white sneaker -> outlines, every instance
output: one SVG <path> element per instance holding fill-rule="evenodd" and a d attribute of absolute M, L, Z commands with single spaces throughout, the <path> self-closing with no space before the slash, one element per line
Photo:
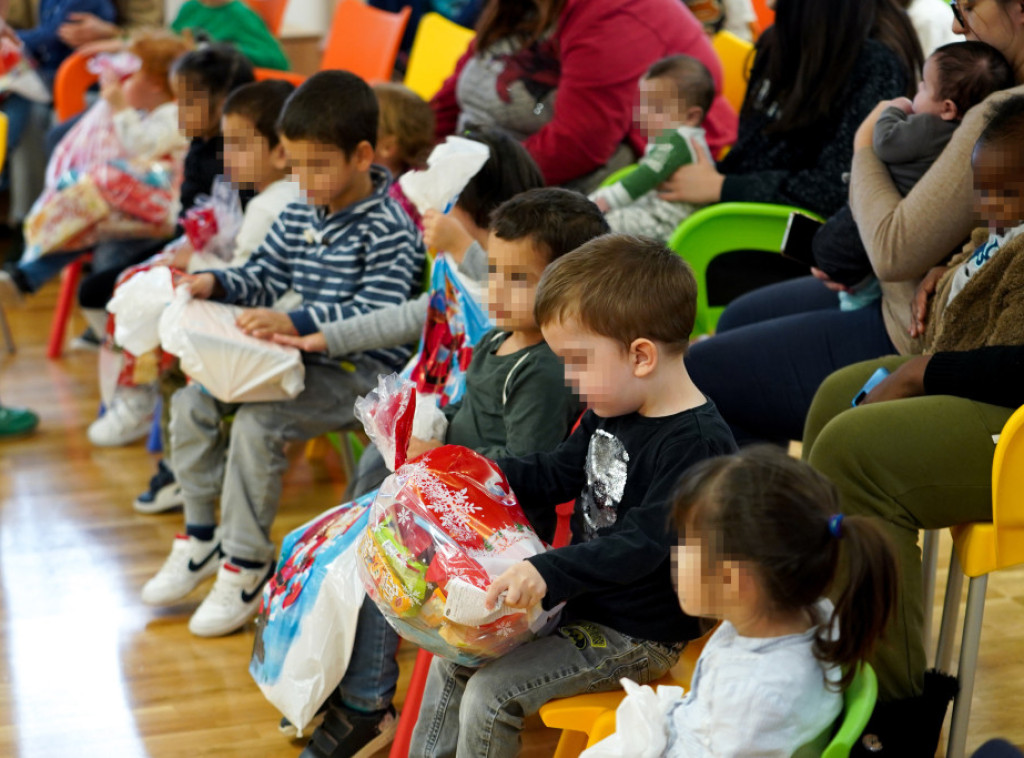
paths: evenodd
<path fill-rule="evenodd" d="M 151 384 L 137 387 L 119 387 L 116 391 L 110 405 L 104 414 L 88 427 L 88 438 L 94 445 L 104 447 L 114 447 L 127 445 L 147 437 L 150 433 L 158 393 Z"/>
<path fill-rule="evenodd" d="M 203 637 L 213 637 L 227 635 L 241 628 L 257 613 L 264 585 L 274 573 L 274 562 L 258 568 L 246 569 L 237 566 L 226 560 L 219 569 L 215 583 L 209 594 L 190 619 L 189 630 L 195 635 Z"/>
<path fill-rule="evenodd" d="M 219 540 L 203 541 L 190 536 L 178 535 L 175 539 L 169 556 L 157 574 L 144 585 L 142 592 L 142 601 L 149 605 L 169 605 L 181 600 L 193 591 L 202 581 L 216 573 L 222 557 Z"/>

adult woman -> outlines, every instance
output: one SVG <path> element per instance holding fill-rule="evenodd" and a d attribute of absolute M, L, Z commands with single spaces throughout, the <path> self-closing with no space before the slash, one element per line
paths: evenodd
<path fill-rule="evenodd" d="M 919 282 L 928 270 L 948 256 L 971 231 L 971 150 L 986 122 L 990 100 L 1006 96 L 999 92 L 967 114 L 939 159 L 905 198 L 900 197 L 885 166 L 875 157 L 871 145 L 872 130 L 884 103 L 876 107 L 855 133 L 850 199 L 855 218 L 882 287 L 882 301 L 856 311 L 840 312 L 835 296 L 807 278 L 757 291 L 737 300 L 722 318 L 720 336 L 694 347 L 689 368 L 696 380 L 715 400 L 740 437 L 767 439 L 798 439 L 814 392 L 828 374 L 845 365 L 891 353 L 912 354 L 920 351 L 917 341 L 910 337 L 910 303 Z M 966 30 L 958 23 L 953 30 L 993 45 L 1011 61 L 1018 82 L 1024 81 L 1024 40 L 1019 33 L 1024 26 L 1024 13 L 1003 0 L 980 0 L 965 14 L 977 20 Z M 755 387 L 734 377 L 739 370 L 759 378 Z"/>
<path fill-rule="evenodd" d="M 611 162 L 626 165 L 641 150 L 643 139 L 633 127 L 632 112 L 638 80 L 652 62 L 671 53 L 688 53 L 706 65 L 720 88 L 722 69 L 701 26 L 680 0 L 489 0 L 477 26 L 477 36 L 433 101 L 439 137 L 470 126 L 498 126 L 521 139 L 551 185 L 573 183 L 586 190 L 601 180 L 599 169 Z M 719 95 L 709 112 L 705 125 L 712 150 L 731 143 L 735 135 L 735 116 Z"/>

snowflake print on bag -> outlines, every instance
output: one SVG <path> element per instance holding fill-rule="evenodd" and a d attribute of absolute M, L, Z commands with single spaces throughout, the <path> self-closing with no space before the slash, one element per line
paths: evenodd
<path fill-rule="evenodd" d="M 467 495 L 467 489 L 454 490 L 445 486 L 420 462 L 408 464 L 403 471 L 424 495 L 424 501 L 427 506 L 438 518 L 442 526 L 456 539 L 471 540 L 477 538 L 477 533 L 471 527 L 476 520 L 474 515 L 482 510 L 479 506 L 474 505 Z"/>

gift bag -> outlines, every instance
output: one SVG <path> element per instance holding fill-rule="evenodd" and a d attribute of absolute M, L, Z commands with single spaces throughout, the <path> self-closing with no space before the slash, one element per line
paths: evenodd
<path fill-rule="evenodd" d="M 200 194 L 193 207 L 186 212 L 182 221 L 185 233 L 195 252 L 214 256 L 226 262 L 231 261 L 234 256 L 237 236 L 243 222 L 243 213 L 237 189 L 224 176 L 219 176 L 215 178 L 210 195 Z"/>
<path fill-rule="evenodd" d="M 159 325 L 160 316 L 174 298 L 174 286 L 171 269 L 164 266 L 157 266 L 131 277 L 117 287 L 111 300 L 107 305 L 107 311 L 115 316 L 114 341 L 120 346 L 134 355 L 139 356 L 160 346 Z"/>
<path fill-rule="evenodd" d="M 242 308 L 209 301 L 192 299 L 186 288 L 179 288 L 174 299 L 160 316 L 159 331 L 162 348 L 179 358 L 182 371 L 222 402 L 235 403 L 288 400 L 296 397 L 304 388 L 304 367 L 299 350 L 247 335 L 235 325 Z"/>
<path fill-rule="evenodd" d="M 445 142 L 435 147 L 427 159 L 428 169 L 407 171 L 398 180 L 403 193 L 414 204 L 421 215 L 432 209 L 443 212 L 449 210 L 470 179 L 478 173 L 490 156 L 489 148 L 481 142 L 457 136 L 448 136 Z"/>
<path fill-rule="evenodd" d="M 365 594 L 357 572 L 357 542 L 366 525 L 373 492 L 352 502 L 337 506 L 288 534 L 284 540 L 275 576 L 265 585 L 256 621 L 256 635 L 249 671 L 265 696 L 289 721 L 301 729 L 308 724 L 322 703 L 343 677 L 351 654 L 359 612 Z"/>
<path fill-rule="evenodd" d="M 484 598 L 490 582 L 514 564 L 546 549 L 526 519 L 501 471 L 493 462 L 467 448 L 451 445 L 437 448 L 404 465 L 403 435 L 406 441 L 415 409 L 415 391 L 410 382 L 381 382 L 375 398 L 356 410 L 366 425 L 366 432 L 379 446 L 383 437 L 391 436 L 397 470 L 384 481 L 371 506 L 367 529 L 359 543 L 359 571 L 368 594 L 398 633 L 428 651 L 467 666 L 479 666 L 534 638 L 559 610 L 544 613 L 539 606 L 526 610 L 510 609 L 500 602 L 492 611 L 484 608 Z"/>
<path fill-rule="evenodd" d="M 626 694 L 616 711 L 616 732 L 593 745 L 581 754 L 581 758 L 658 758 L 663 755 L 668 743 L 668 719 L 672 709 L 683 697 L 683 689 L 677 686 L 660 685 L 655 689 L 648 685 L 640 685 L 626 677 L 620 680 Z"/>

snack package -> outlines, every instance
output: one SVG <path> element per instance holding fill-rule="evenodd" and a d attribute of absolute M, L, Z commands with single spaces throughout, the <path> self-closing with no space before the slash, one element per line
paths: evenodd
<path fill-rule="evenodd" d="M 179 358 L 182 371 L 222 402 L 234 403 L 287 400 L 296 397 L 304 388 L 304 367 L 300 352 L 296 349 L 247 335 L 235 325 L 242 308 L 204 300 L 193 300 L 186 287 L 180 287 L 171 303 L 160 316 L 159 333 L 163 349 Z"/>
<path fill-rule="evenodd" d="M 237 190 L 224 176 L 217 176 L 210 195 L 200 195 L 192 208 L 187 211 L 182 221 L 185 233 L 194 251 L 215 256 L 225 261 L 230 261 L 234 255 L 237 236 L 243 220 L 243 214 Z"/>
<path fill-rule="evenodd" d="M 52 102 L 52 93 L 37 72 L 35 62 L 22 51 L 15 50 L 12 46 L 8 46 L 0 57 L 0 93 L 13 93 L 35 102 L 48 103 Z"/>
<path fill-rule="evenodd" d="M 275 575 L 265 586 L 256 622 L 257 629 L 249 671 L 265 696 L 290 721 L 301 729 L 308 725 L 321 704 L 342 679 L 351 655 L 359 613 L 365 594 L 357 572 L 359 538 L 365 531 L 374 492 L 353 501 L 333 508 L 285 536 Z"/>

